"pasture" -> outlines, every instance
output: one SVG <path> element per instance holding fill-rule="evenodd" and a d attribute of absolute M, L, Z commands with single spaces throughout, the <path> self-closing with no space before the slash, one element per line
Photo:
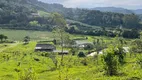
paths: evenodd
<path fill-rule="evenodd" d="M 52 32 L 44 31 L 39 31 L 25 30 L 14 30 L 4 29 L 0 29 L 0 34 L 5 34 L 3 35 L 9 36 L 7 37 L 11 40 L 18 41 L 23 41 L 23 40 L 25 36 L 29 36 L 31 39 L 32 40 L 36 40 L 34 41 L 39 40 L 49 40 L 50 38 L 50 41 L 53 37 Z"/>
<path fill-rule="evenodd" d="M 137 57 L 138 57 L 142 56 L 141 54 L 135 54 L 137 55 L 132 54 L 130 57 L 130 53 L 127 53 L 126 56 L 125 62 L 127 62 L 123 65 L 119 66 L 119 70 L 117 75 L 115 76 L 111 76 L 105 75 L 104 65 L 104 61 L 102 59 L 103 54 L 98 56 L 98 62 L 95 56 L 93 57 L 87 57 L 81 58 L 77 56 L 79 51 L 87 52 L 85 54 L 87 55 L 89 50 L 84 50 L 82 49 L 75 52 L 75 55 L 71 55 L 72 53 L 70 48 L 66 48 L 64 49 L 69 50 L 69 54 L 64 56 L 64 61 L 63 59 L 64 66 L 60 66 L 61 55 L 55 54 L 57 53 L 45 52 L 34 52 L 35 46 L 36 45 L 38 41 L 48 41 L 53 40 L 54 36 L 55 35 L 51 33 L 53 32 L 41 31 L 34 31 L 16 30 L 12 30 L 0 29 L 0 34 L 4 34 L 4 35 L 8 36 L 9 40 L 13 40 L 18 42 L 14 43 L 1 43 L 0 46 L 0 80 L 141 80 L 142 78 L 142 70 L 139 64 L 137 64 Z M 88 37 L 87 41 L 91 42 L 97 39 L 103 39 L 105 43 L 109 43 L 107 45 L 111 44 L 114 45 L 117 43 L 117 38 L 113 38 L 101 36 L 99 37 L 83 35 L 70 35 L 69 33 L 70 38 L 73 39 L 86 39 L 86 37 Z M 29 44 L 25 45 L 21 42 L 25 36 L 30 36 L 31 40 Z M 132 40 L 128 39 L 124 39 L 127 43 L 125 46 L 130 44 Z M 61 49 L 60 45 L 56 45 L 57 49 Z M 57 66 L 55 63 L 57 60 Z"/>
<path fill-rule="evenodd" d="M 90 57 L 80 58 L 75 55 L 76 56 L 69 55 L 65 55 L 64 58 L 64 66 L 61 66 L 59 69 L 60 60 L 61 56 L 56 54 L 50 53 L 38 52 L 34 52 L 34 48 L 36 44 L 36 42 L 31 42 L 27 45 L 22 45 L 24 44 L 20 43 L 12 47 L 7 47 L 7 49 L 3 50 L 0 55 L 0 80 L 27 80 L 26 77 L 29 77 L 33 79 L 34 80 L 138 80 L 142 79 L 142 74 L 141 72 L 142 70 L 138 64 L 136 64 L 136 57 L 138 56 L 142 56 L 141 54 L 138 54 L 135 56 L 130 57 L 128 53 L 126 59 L 126 61 L 127 63 L 124 65 L 120 67 L 119 74 L 118 76 L 110 76 L 104 75 L 103 62 L 101 58 L 102 55 L 99 56 L 99 62 L 100 63 L 96 64 L 96 60 L 94 57 Z M 58 66 L 56 70 L 55 65 L 53 61 L 53 57 L 51 56 L 55 56 L 55 57 L 58 61 Z"/>

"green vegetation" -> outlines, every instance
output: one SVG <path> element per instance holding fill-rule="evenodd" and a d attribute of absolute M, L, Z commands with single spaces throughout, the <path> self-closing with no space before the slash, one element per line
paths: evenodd
<path fill-rule="evenodd" d="M 106 12 L 102 12 L 94 10 L 80 9 L 65 8 L 59 4 L 48 4 L 40 2 L 37 0 L 0 0 L 0 36 L 0 80 L 142 80 L 142 73 L 142 41 L 141 39 L 142 35 L 140 30 L 142 26 L 140 20 L 138 16 L 134 14 L 125 14 Z M 45 49 L 41 51 L 47 51 L 45 52 L 36 52 L 35 48 L 36 49 L 42 49 L 42 47 L 35 47 L 37 43 L 43 44 L 47 44 L 57 47 L 53 50 L 44 48 Z M 58 52 L 58 53 L 54 50 L 62 50 Z M 69 50 L 67 52 L 63 53 L 65 50 Z"/>
<path fill-rule="evenodd" d="M 105 58 L 105 61 L 108 61 L 113 60 L 111 65 L 107 65 L 111 67 L 111 66 L 114 67 L 108 70 L 117 70 L 117 75 L 111 76 L 105 75 L 104 63 L 102 61 L 103 55 L 99 55 L 98 62 L 98 64 L 96 64 L 96 58 L 92 57 L 86 57 L 80 58 L 76 56 L 69 55 L 65 55 L 64 58 L 64 66 L 60 66 L 60 69 L 59 67 L 61 56 L 56 54 L 50 53 L 38 52 L 34 52 L 34 48 L 36 44 L 36 42 L 30 42 L 29 44 L 25 45 L 24 46 L 21 42 L 17 45 L 12 47 L 9 47 L 1 52 L 0 59 L 1 62 L 0 67 L 0 71 L 1 75 L 0 78 L 3 80 L 19 80 L 17 79 L 24 80 L 30 79 L 37 80 L 56 80 L 60 79 L 62 80 L 67 79 L 71 79 L 76 80 L 74 79 L 89 80 L 87 79 L 92 80 L 96 79 L 105 80 L 109 79 L 110 80 L 115 80 L 119 79 L 123 80 L 132 79 L 142 79 L 141 72 L 142 70 L 140 66 L 138 65 L 141 65 L 140 61 L 142 60 L 136 58 L 141 55 L 142 56 L 141 54 L 132 55 L 130 58 L 129 53 L 127 53 L 126 58 L 126 62 L 124 65 L 120 65 L 118 66 L 120 67 L 116 69 L 117 66 L 118 64 L 118 62 L 116 63 L 117 57 L 114 57 L 114 59 L 108 58 Z M 54 64 L 54 59 L 58 61 L 57 66 Z M 106 60 L 106 59 L 110 59 L 111 60 Z M 117 64 L 116 66 L 113 64 Z M 112 50 L 108 51 L 111 52 L 111 51 Z M 29 75 L 26 74 L 28 73 Z M 107 57 L 107 56 L 109 53 L 106 56 Z M 110 53 L 112 55 L 114 54 L 112 54 Z M 112 57 L 113 58 L 113 56 L 110 57 Z"/>
<path fill-rule="evenodd" d="M 124 14 L 108 12 L 102 12 L 95 10 L 80 9 L 66 8 L 59 4 L 49 4 L 41 2 L 40 2 L 37 0 L 14 0 L 8 1 L 10 0 L 6 0 L 4 1 L 0 1 L 0 23 L 1 21 L 0 26 L 2 28 L 14 29 L 35 30 L 46 30 L 50 31 L 53 30 L 53 26 L 56 25 L 52 23 L 52 20 L 56 17 L 53 17 L 54 12 L 57 12 L 61 14 L 66 19 L 67 19 L 68 24 L 74 25 L 80 29 L 85 30 L 85 29 L 89 30 L 94 29 L 99 26 L 102 26 L 108 28 L 112 27 L 113 28 L 119 27 L 128 28 L 141 28 L 139 16 L 138 16 L 134 14 Z"/>
<path fill-rule="evenodd" d="M 11 40 L 19 41 L 23 41 L 23 40 L 25 36 L 29 36 L 31 39 L 32 40 L 38 40 L 36 41 L 41 40 L 52 40 L 53 36 L 54 35 L 50 32 L 46 31 L 39 31 L 25 30 L 13 30 L 7 29 L 9 30 L 5 29 L 0 29 L 0 34 L 4 34 L 5 35 Z"/>

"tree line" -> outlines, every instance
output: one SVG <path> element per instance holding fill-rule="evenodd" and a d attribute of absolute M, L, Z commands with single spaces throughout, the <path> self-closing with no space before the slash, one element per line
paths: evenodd
<path fill-rule="evenodd" d="M 118 28 L 112 29 L 107 29 L 104 27 L 103 27 L 100 29 L 85 30 L 74 29 L 76 28 L 73 26 L 71 27 L 67 29 L 66 28 L 66 32 L 70 33 L 71 34 L 81 34 L 86 35 L 97 36 L 101 36 L 116 37 L 120 37 L 133 39 L 138 38 L 140 38 L 140 31 L 137 29 L 122 29 Z"/>

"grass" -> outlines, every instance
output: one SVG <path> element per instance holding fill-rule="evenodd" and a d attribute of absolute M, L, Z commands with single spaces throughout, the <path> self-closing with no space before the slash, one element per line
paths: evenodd
<path fill-rule="evenodd" d="M 99 64 L 96 63 L 96 58 L 92 57 L 80 58 L 77 57 L 77 53 L 75 56 L 67 55 L 64 56 L 64 66 L 63 66 L 59 68 L 59 67 L 61 56 L 56 54 L 51 53 L 35 52 L 34 51 L 35 46 L 38 40 L 43 41 L 49 40 L 48 41 L 52 40 L 53 36 L 51 32 L 43 31 L 34 31 L 16 30 L 12 30 L 0 29 L 0 34 L 3 34 L 9 37 L 10 40 L 22 41 L 25 36 L 30 36 L 32 41 L 28 44 L 26 45 L 22 45 L 24 44 L 20 42 L 18 43 L 12 43 L 14 44 L 6 43 L 0 44 L 0 80 L 21 80 L 20 77 L 23 76 L 28 73 L 31 72 L 32 75 L 37 78 L 37 80 L 85 80 L 141 80 L 142 78 L 142 70 L 139 65 L 135 63 L 137 59 L 137 56 L 142 56 L 142 54 L 132 55 L 132 57 L 131 58 L 129 52 L 126 56 L 126 64 L 123 65 L 119 67 L 119 74 L 115 76 L 109 76 L 105 75 L 105 71 L 103 68 L 104 66 L 102 61 L 102 57 L 103 56 L 99 55 Z M 71 39 L 79 38 L 83 38 L 88 37 L 88 41 L 91 42 L 99 38 L 103 39 L 105 42 L 109 43 L 112 41 L 115 43 L 116 38 L 102 37 L 91 36 L 73 35 L 69 34 Z M 56 69 L 51 57 L 53 54 L 58 61 L 58 68 Z M 125 39 L 126 41 L 130 43 L 132 41 L 129 39 Z M 60 46 L 55 46 L 58 48 L 56 49 L 61 49 Z M 82 64 L 86 61 L 87 65 Z M 66 48 L 67 51 L 70 48 Z M 39 61 L 38 61 L 34 59 L 39 59 Z M 46 54 L 48 56 L 43 56 Z"/>
<path fill-rule="evenodd" d="M 50 17 L 51 15 L 52 14 L 42 11 L 38 11 L 39 15 L 43 17 Z"/>
<path fill-rule="evenodd" d="M 24 44 L 20 43 L 15 46 L 11 47 L 7 47 L 7 49 L 3 50 L 0 55 L 0 80 L 18 80 L 20 75 L 26 70 L 32 68 L 32 72 L 34 72 L 36 77 L 37 77 L 37 80 L 59 80 L 59 76 L 61 77 L 61 80 L 133 80 L 137 78 L 142 79 L 142 69 L 134 62 L 136 62 L 136 58 L 137 57 L 133 56 L 130 58 L 129 54 L 127 54 L 126 61 L 127 63 L 119 68 L 119 75 L 115 76 L 110 76 L 104 75 L 103 62 L 102 64 L 101 54 L 99 57 L 99 64 L 96 64 L 96 62 L 95 58 L 91 57 L 81 58 L 75 57 L 77 56 L 65 55 L 64 58 L 64 63 L 65 65 L 59 69 L 59 66 L 58 69 L 54 69 L 55 66 L 54 65 L 53 61 L 48 57 L 42 56 L 40 55 L 44 53 L 38 52 L 34 52 L 34 48 L 36 44 L 36 42 L 29 42 L 31 43 L 27 45 L 22 45 Z M 60 62 L 60 57 L 62 56 L 56 55 L 56 59 Z M 87 64 L 86 66 L 82 64 L 82 61 L 86 60 Z M 9 59 L 2 57 L 4 56 L 9 56 Z M 34 58 L 38 58 L 40 60 L 38 61 L 34 60 Z M 51 55 L 53 53 L 48 53 L 48 55 Z M 141 54 L 140 54 L 136 56 L 141 56 Z M 18 65 L 20 61 L 20 65 L 18 67 Z M 61 70 L 61 74 L 60 76 L 59 74 Z M 67 61 L 70 60 L 71 58 L 71 61 Z M 18 71 L 20 72 L 17 72 Z"/>
<path fill-rule="evenodd" d="M 30 31 L 26 30 L 10 30 L 4 29 L 0 29 L 0 34 L 5 34 L 3 35 L 9 36 L 7 37 L 11 40 L 18 41 L 23 41 L 24 37 L 26 36 L 30 36 L 31 40 L 50 40 L 54 37 L 51 36 L 53 36 L 51 32 L 45 31 L 34 31 L 28 30 Z"/>

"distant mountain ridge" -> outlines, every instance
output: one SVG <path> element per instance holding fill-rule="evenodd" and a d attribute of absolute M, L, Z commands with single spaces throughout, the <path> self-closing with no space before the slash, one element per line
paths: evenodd
<path fill-rule="evenodd" d="M 136 9 L 138 10 L 134 10 L 132 11 L 136 14 L 142 14 L 142 9 Z"/>
<path fill-rule="evenodd" d="M 104 12 L 113 12 L 117 13 L 130 14 L 134 13 L 137 14 L 142 14 L 142 9 L 132 10 L 127 9 L 123 8 L 115 7 L 98 7 L 90 9 L 93 10 L 98 10 Z"/>
<path fill-rule="evenodd" d="M 97 8 L 93 8 L 93 10 L 98 10 L 104 12 L 112 12 L 119 13 L 128 14 L 132 14 L 133 12 L 133 11 L 126 9 L 122 8 L 110 7 L 95 7 Z"/>

